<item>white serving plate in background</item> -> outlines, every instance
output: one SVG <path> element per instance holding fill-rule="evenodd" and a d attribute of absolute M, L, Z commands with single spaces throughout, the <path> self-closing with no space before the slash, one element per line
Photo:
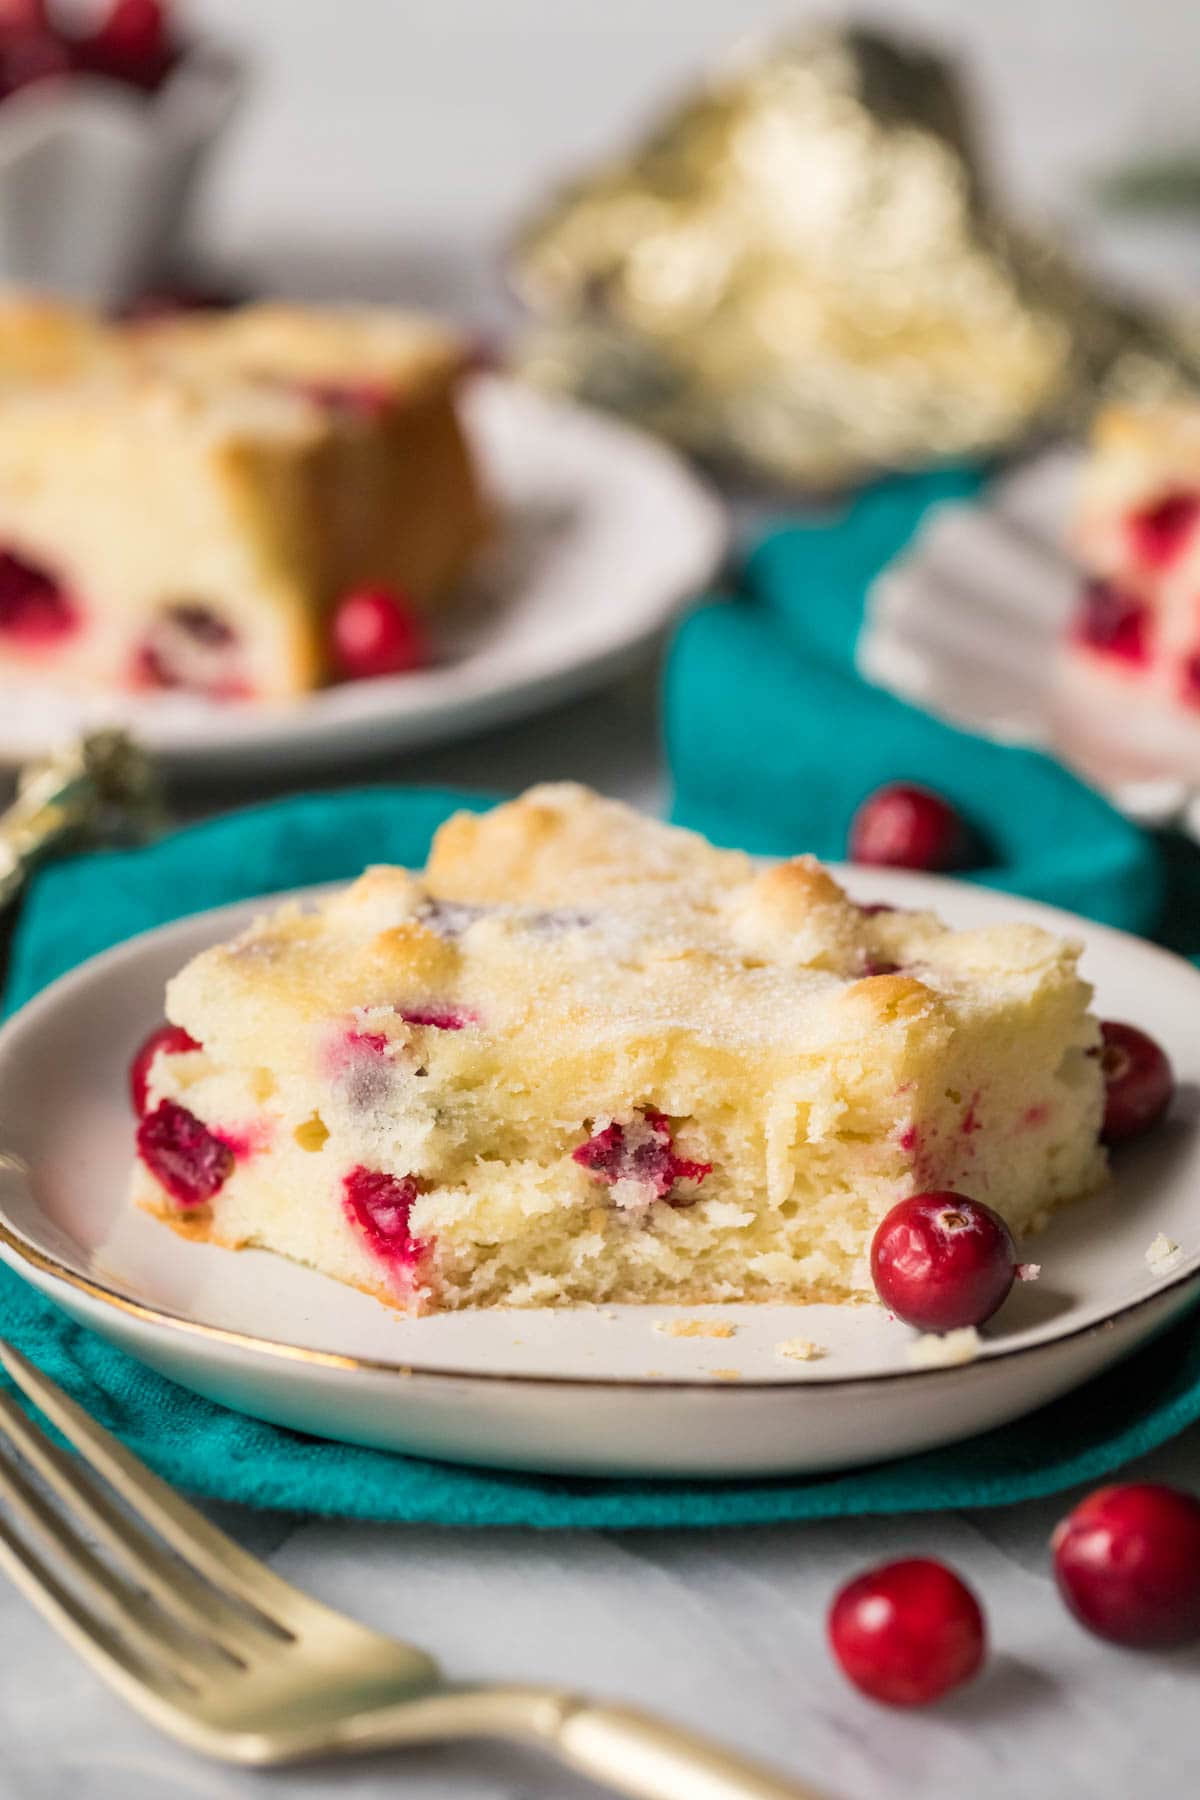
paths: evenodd
<path fill-rule="evenodd" d="M 879 574 L 869 592 L 856 660 L 866 679 L 978 735 L 1049 751 L 1101 789 L 1129 816 L 1152 827 L 1177 824 L 1200 838 L 1200 778 L 1152 755 L 1129 759 L 1130 723 L 1118 734 L 1107 727 L 1109 712 L 1103 699 L 1086 707 L 1066 702 L 1059 653 L 1083 576 L 1068 547 L 1068 529 L 1082 455 L 1077 449 L 1055 449 L 1031 459 L 973 501 L 939 503 L 926 517 L 908 548 Z M 1200 759 L 1200 725 L 1191 764 Z"/>
<path fill-rule="evenodd" d="M 718 499 L 674 454 L 648 436 L 597 413 L 546 397 L 501 376 L 480 376 L 463 391 L 464 421 L 498 517 L 493 540 L 481 553 L 464 587 L 463 604 L 440 622 L 437 665 L 413 674 L 330 686 L 289 704 L 235 704 L 176 694 L 71 696 L 42 681 L 0 686 L 0 763 L 19 764 L 101 724 L 122 723 L 171 770 L 230 783 L 266 773 L 296 775 L 382 753 L 420 748 L 515 719 L 585 692 L 631 666 L 713 574 L 727 546 L 727 517 Z"/>
<path fill-rule="evenodd" d="M 1200 1292 L 1200 1040 L 1200 970 L 1139 940 L 1043 906 L 940 878 L 858 868 L 841 872 L 855 898 L 933 907 L 962 927 L 1023 917 L 1080 936 L 1102 1015 L 1134 1019 L 1168 1047 L 1182 1085 L 1169 1122 L 1147 1142 L 1125 1150 L 1104 1192 L 1065 1210 L 1027 1249 L 1043 1266 L 1039 1282 L 1019 1285 L 985 1334 L 981 1357 L 962 1367 L 914 1371 L 907 1358 L 915 1334 L 874 1306 L 633 1307 L 479 1311 L 409 1320 L 355 1291 L 260 1251 L 236 1253 L 191 1243 L 126 1204 L 133 1135 L 125 1076 L 131 1052 L 160 1016 L 164 982 L 190 955 L 236 930 L 267 902 L 251 902 L 194 917 L 132 940 L 62 978 L 0 1030 L 0 1257 L 77 1319 L 188 1388 L 253 1415 L 322 1436 L 470 1463 L 605 1476 L 746 1476 L 829 1471 L 931 1448 L 1003 1423 L 1065 1392 L 1125 1356 L 1188 1307 Z M 673 1313 L 720 1318 L 737 1326 L 730 1339 L 671 1338 L 654 1327 Z M 1160 1232 L 1181 1246 L 1170 1273 L 1152 1272 L 1144 1253 Z M 775 1347 L 802 1336 L 826 1348 L 820 1361 L 785 1362 Z"/>

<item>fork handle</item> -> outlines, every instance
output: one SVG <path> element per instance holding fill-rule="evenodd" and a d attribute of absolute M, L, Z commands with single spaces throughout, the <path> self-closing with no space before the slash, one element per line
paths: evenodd
<path fill-rule="evenodd" d="M 823 1800 L 813 1787 L 791 1782 L 699 1735 L 632 1708 L 595 1702 L 575 1694 L 549 1688 L 497 1685 L 473 1687 L 443 1687 L 343 1719 L 335 1740 L 342 1749 L 374 1750 L 419 1742 L 446 1742 L 480 1737 L 506 1739 L 542 1749 L 602 1785 L 633 1800 Z M 298 1735 L 292 1741 L 292 1759 L 330 1748 L 328 1733 L 318 1729 L 309 1745 Z"/>
<path fill-rule="evenodd" d="M 629 1707 L 581 1702 L 565 1711 L 552 1745 L 564 1763 L 634 1800 L 821 1800 L 815 1790 L 792 1783 L 696 1734 Z"/>

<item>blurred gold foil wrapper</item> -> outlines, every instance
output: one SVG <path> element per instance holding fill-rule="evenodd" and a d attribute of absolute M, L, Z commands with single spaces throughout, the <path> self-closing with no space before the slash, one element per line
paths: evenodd
<path fill-rule="evenodd" d="M 518 361 L 534 382 L 622 412 L 711 462 L 766 480 L 810 488 L 840 485 L 872 472 L 1006 450 L 1032 434 L 1080 426 L 1101 399 L 1143 399 L 1200 378 L 1200 348 L 1109 296 L 1048 244 L 1012 226 L 988 193 L 972 138 L 970 109 L 953 69 L 936 56 L 869 31 L 827 26 L 730 64 L 679 105 L 639 149 L 554 196 L 521 234 L 511 257 L 516 291 L 540 319 Z"/>

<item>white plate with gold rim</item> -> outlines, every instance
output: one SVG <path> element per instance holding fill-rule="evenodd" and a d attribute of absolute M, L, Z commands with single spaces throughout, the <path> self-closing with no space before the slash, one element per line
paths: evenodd
<path fill-rule="evenodd" d="M 135 939 L 62 977 L 0 1030 L 0 1257 L 77 1319 L 188 1388 L 256 1416 L 322 1436 L 463 1462 L 605 1476 L 738 1476 L 828 1471 L 931 1448 L 1001 1424 L 1063 1393 L 1125 1356 L 1185 1310 L 1200 1294 L 1200 1123 L 1200 971 L 1137 939 L 1038 905 L 942 878 L 857 869 L 841 872 L 855 898 L 932 906 L 960 927 L 1023 918 L 1082 937 L 1101 1015 L 1135 1020 L 1168 1047 L 1181 1083 L 1169 1122 L 1148 1141 L 1125 1150 L 1105 1191 L 1061 1213 L 1030 1248 L 1044 1269 L 1039 1282 L 1017 1286 L 969 1365 L 916 1370 L 908 1360 L 915 1334 L 873 1306 L 755 1306 L 487 1311 L 408 1320 L 354 1290 L 261 1252 L 236 1253 L 188 1242 L 126 1204 L 132 1142 L 125 1073 L 131 1052 L 160 1016 L 164 981 L 190 956 L 244 924 L 262 901 L 195 916 Z M 733 1326 L 728 1337 L 673 1337 L 657 1327 L 673 1315 Z M 1169 1269 L 1150 1267 L 1145 1252 L 1160 1233 L 1180 1247 Z M 802 1337 L 825 1352 L 805 1363 L 784 1360 L 777 1346 Z"/>
<path fill-rule="evenodd" d="M 464 584 L 461 604 L 438 623 L 436 664 L 413 674 L 334 685 L 287 704 L 236 704 L 177 694 L 72 696 L 40 682 L 0 683 L 0 764 L 21 764 L 99 726 L 121 724 L 177 773 L 237 782 L 262 773 L 295 773 L 389 752 L 421 748 L 523 717 L 587 691 L 631 667 L 713 574 L 726 548 L 728 528 L 723 505 L 678 457 L 652 438 L 599 413 L 542 395 L 502 377 L 480 376 L 464 390 L 462 416 L 499 523 Z"/>

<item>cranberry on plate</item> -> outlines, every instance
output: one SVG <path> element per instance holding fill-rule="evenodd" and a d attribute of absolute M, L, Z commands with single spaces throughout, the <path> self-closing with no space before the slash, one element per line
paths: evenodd
<path fill-rule="evenodd" d="M 918 1194 L 900 1202 L 887 1213 L 875 1231 L 871 1251 L 871 1272 L 879 1298 L 901 1321 L 925 1332 L 943 1333 L 980 1324 L 993 1315 L 1009 1293 L 1017 1272 L 1017 1258 L 1012 1236 L 1003 1218 L 988 1206 L 950 1190 Z"/>
<path fill-rule="evenodd" d="M 411 672 L 426 665 L 430 659 L 425 625 L 407 595 L 395 588 L 376 586 L 352 590 L 339 601 L 333 613 L 330 630 L 331 653 L 337 673 L 344 679 L 353 680 Z"/>
<path fill-rule="evenodd" d="M 149 1074 L 152 1062 L 161 1050 L 171 1054 L 199 1049 L 200 1045 L 181 1027 L 164 1022 L 147 1036 L 140 1046 L 131 1062 L 129 1072 L 129 1090 L 134 1113 L 140 1118 L 144 1117 L 147 1109 Z"/>
<path fill-rule="evenodd" d="M 1165 1485 L 1137 1483 L 1107 1486 L 1092 1493 L 1060 1523 L 1051 1538 L 1058 1589 L 1070 1610 L 1087 1629 L 1110 1641 L 1130 1647 L 1165 1648 L 1200 1640 L 1200 1499 Z"/>
<path fill-rule="evenodd" d="M 1103 1044 L 1099 1055 L 1106 1085 L 1106 1099 L 1102 1138 L 1111 1145 L 1145 1134 L 1163 1117 L 1174 1092 L 1174 1075 L 1167 1055 L 1151 1037 L 1132 1025 L 1106 1020 L 1101 1025 Z"/>
<path fill-rule="evenodd" d="M 867 865 L 901 867 L 923 871 L 943 871 L 964 865 L 969 841 L 962 818 L 948 802 L 931 790 L 915 784 L 898 782 L 880 787 L 861 804 L 851 824 L 848 851 L 851 861 Z"/>
<path fill-rule="evenodd" d="M 840 1589 L 828 1615 L 828 1635 L 833 1652 L 847 1677 L 867 1696 L 892 1706 L 918 1706 L 930 1703 L 976 1675 L 985 1656 L 986 1630 L 982 1609 L 972 1592 L 954 1572 L 934 1559 L 908 1558 L 873 1568 Z"/>

